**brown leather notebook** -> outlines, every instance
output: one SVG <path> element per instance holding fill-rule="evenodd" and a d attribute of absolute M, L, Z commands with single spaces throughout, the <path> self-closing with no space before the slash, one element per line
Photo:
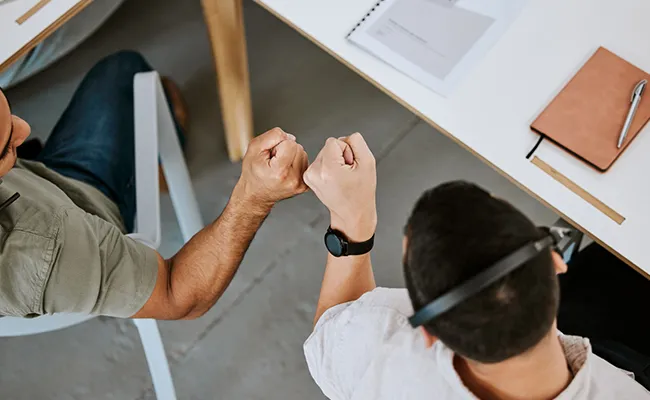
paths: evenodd
<path fill-rule="evenodd" d="M 601 171 L 606 171 L 629 145 L 650 119 L 650 91 L 643 96 L 639 107 L 621 150 L 617 148 L 617 142 L 631 105 L 631 95 L 637 83 L 644 79 L 650 80 L 650 75 L 609 51 L 601 47 L 595 53 L 531 125 L 532 129 L 556 143 Z"/>

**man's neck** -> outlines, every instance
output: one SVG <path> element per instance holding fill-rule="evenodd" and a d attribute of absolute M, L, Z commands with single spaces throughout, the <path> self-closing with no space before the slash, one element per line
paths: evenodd
<path fill-rule="evenodd" d="M 496 364 L 481 364 L 456 356 L 454 360 L 454 367 L 465 385 L 478 397 L 483 400 L 497 399 L 502 400 L 544 400 L 556 398 L 569 384 L 572 378 L 563 349 L 555 330 L 553 328 L 550 334 L 532 349 L 521 355 Z"/>

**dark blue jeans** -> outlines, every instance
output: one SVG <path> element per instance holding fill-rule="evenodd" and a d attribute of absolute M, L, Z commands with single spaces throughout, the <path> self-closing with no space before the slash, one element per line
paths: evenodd
<path fill-rule="evenodd" d="M 42 162 L 49 168 L 65 176 L 90 184 L 99 190 L 117 204 L 128 232 L 132 232 L 136 206 L 135 185 L 134 111 L 133 79 L 135 74 L 153 70 L 140 54 L 129 51 L 123 51 L 107 57 L 100 61 L 89 71 L 76 91 L 70 103 L 57 123 L 37 159 Z"/>

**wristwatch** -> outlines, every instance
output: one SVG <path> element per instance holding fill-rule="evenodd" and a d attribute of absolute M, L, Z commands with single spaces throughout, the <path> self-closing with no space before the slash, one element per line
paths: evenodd
<path fill-rule="evenodd" d="M 325 245 L 331 255 L 337 257 L 359 255 L 365 254 L 371 251 L 374 245 L 374 235 L 369 239 L 363 242 L 358 243 L 350 242 L 342 232 L 332 229 L 330 225 L 324 237 Z"/>

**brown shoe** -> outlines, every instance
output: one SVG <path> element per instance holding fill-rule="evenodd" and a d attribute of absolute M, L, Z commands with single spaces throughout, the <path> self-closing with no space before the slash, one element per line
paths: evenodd
<path fill-rule="evenodd" d="M 180 135 L 184 136 L 187 140 L 187 135 L 189 124 L 189 116 L 187 106 L 184 100 L 181 92 L 176 83 L 167 77 L 161 77 L 161 81 L 169 103 L 170 103 L 172 112 L 181 130 Z M 169 189 L 161 166 L 159 164 L 159 188 L 161 193 L 168 193 Z"/>
<path fill-rule="evenodd" d="M 187 106 L 181 91 L 178 87 L 177 84 L 167 77 L 162 77 L 161 80 L 165 93 L 171 106 L 173 115 L 180 126 L 183 135 L 187 133 L 189 126 L 189 115 Z"/>

